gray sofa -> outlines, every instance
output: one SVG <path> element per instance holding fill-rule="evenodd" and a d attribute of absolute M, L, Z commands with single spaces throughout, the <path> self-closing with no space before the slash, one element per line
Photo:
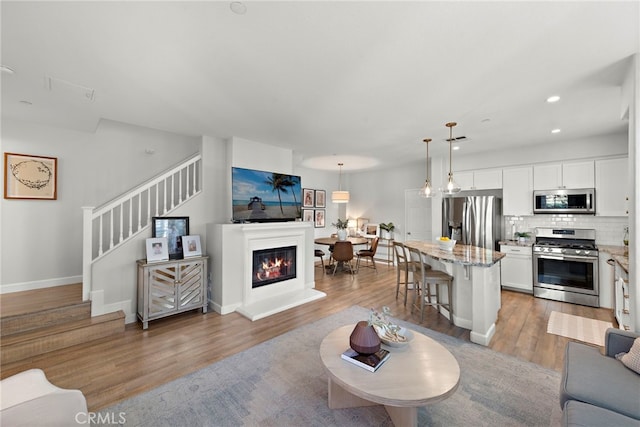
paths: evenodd
<path fill-rule="evenodd" d="M 567 426 L 640 426 L 640 375 L 625 366 L 615 358 L 616 354 L 629 351 L 635 338 L 640 335 L 632 332 L 611 328 L 606 331 L 605 340 L 605 355 L 602 355 L 598 348 L 575 342 L 569 342 L 566 347 L 562 378 L 560 388 L 560 404 L 563 409 L 562 425 Z"/>

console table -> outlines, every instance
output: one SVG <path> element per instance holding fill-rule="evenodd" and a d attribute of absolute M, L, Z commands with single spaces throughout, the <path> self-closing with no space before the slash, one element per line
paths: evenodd
<path fill-rule="evenodd" d="M 143 324 L 143 329 L 147 329 L 149 321 L 176 314 L 185 311 L 202 308 L 203 313 L 207 313 L 207 296 L 206 277 L 208 256 L 181 259 L 148 263 L 146 259 L 138 260 L 137 307 L 137 316 Z"/>

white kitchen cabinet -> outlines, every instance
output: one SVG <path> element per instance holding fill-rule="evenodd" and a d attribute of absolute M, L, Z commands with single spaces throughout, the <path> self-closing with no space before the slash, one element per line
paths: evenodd
<path fill-rule="evenodd" d="M 571 189 L 588 188 L 595 188 L 595 182 L 594 161 L 548 164 L 534 165 L 534 190 L 545 190 L 563 188 Z"/>
<path fill-rule="evenodd" d="M 454 172 L 454 180 L 461 188 L 461 190 L 474 190 L 497 189 L 501 189 L 503 185 L 502 174 L 502 169 L 482 169 L 484 170 L 479 170 L 459 172 Z"/>
<path fill-rule="evenodd" d="M 533 276 L 532 253 L 532 246 L 506 245 L 500 245 L 500 252 L 507 254 L 501 261 L 501 284 L 503 288 L 529 293 L 533 293 Z"/>
<path fill-rule="evenodd" d="M 460 187 L 462 191 L 469 190 L 473 190 L 474 184 L 474 175 L 473 171 L 467 171 L 463 172 L 454 172 L 454 180 Z M 445 180 L 446 183 L 446 177 Z"/>
<path fill-rule="evenodd" d="M 506 168 L 502 170 L 503 182 L 503 214 L 512 216 L 529 215 L 533 215 L 533 169 L 530 165 L 526 167 L 510 168 Z"/>
<path fill-rule="evenodd" d="M 599 288 L 599 306 L 602 308 L 607 308 L 611 309 L 614 308 L 614 270 L 615 262 L 612 258 L 611 254 L 599 250 L 599 268 L 598 272 Z"/>
<path fill-rule="evenodd" d="M 629 195 L 628 164 L 628 158 L 621 158 L 598 160 L 595 161 L 596 214 L 599 216 L 628 216 L 628 199 Z"/>
<path fill-rule="evenodd" d="M 620 329 L 630 330 L 631 322 L 630 306 L 629 285 L 628 273 L 616 262 L 615 269 L 615 282 L 614 286 L 615 290 L 615 306 L 614 313 Z"/>

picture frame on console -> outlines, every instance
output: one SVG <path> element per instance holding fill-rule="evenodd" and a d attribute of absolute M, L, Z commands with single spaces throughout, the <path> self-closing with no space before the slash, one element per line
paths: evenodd
<path fill-rule="evenodd" d="M 199 235 L 187 235 L 182 237 L 182 241 L 183 253 L 184 258 L 202 256 L 201 243 Z"/>
<path fill-rule="evenodd" d="M 166 237 L 158 237 L 154 238 L 146 238 L 146 255 L 147 263 L 152 262 L 165 261 L 169 260 L 168 245 Z"/>
<path fill-rule="evenodd" d="M 163 237 L 167 238 L 167 244 L 169 259 L 182 259 L 183 255 L 182 236 L 189 236 L 189 217 L 152 217 L 152 238 Z"/>
<path fill-rule="evenodd" d="M 364 218 L 360 217 L 362 218 L 357 218 L 357 233 L 360 234 L 365 234 L 365 225 L 370 222 L 368 218 Z"/>
<path fill-rule="evenodd" d="M 304 190 L 303 188 L 303 203 L 302 207 L 305 208 L 312 208 L 314 207 L 315 191 L 312 189 L 305 188 Z"/>

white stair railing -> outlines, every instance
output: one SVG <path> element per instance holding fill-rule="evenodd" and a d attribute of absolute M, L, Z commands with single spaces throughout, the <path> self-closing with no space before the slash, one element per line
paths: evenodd
<path fill-rule="evenodd" d="M 173 168 L 98 208 L 83 206 L 83 300 L 88 300 L 91 290 L 91 279 L 92 263 L 103 257 L 150 226 L 151 218 L 168 214 L 202 191 L 201 175 L 202 177 L 201 155 L 199 154 L 190 158 Z"/>

